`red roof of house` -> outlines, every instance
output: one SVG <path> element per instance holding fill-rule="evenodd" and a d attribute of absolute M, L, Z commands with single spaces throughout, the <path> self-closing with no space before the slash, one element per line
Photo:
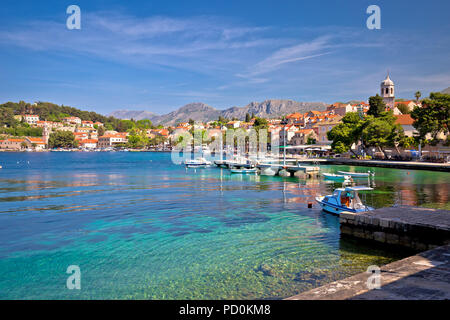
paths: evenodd
<path fill-rule="evenodd" d="M 26 139 L 21 139 L 9 138 L 11 139 L 7 139 L 4 141 L 15 142 L 24 142 L 25 140 Z"/>
<path fill-rule="evenodd" d="M 403 114 L 401 115 L 395 115 L 396 119 L 396 124 L 405 125 L 412 125 L 414 121 L 410 115 L 408 114 Z"/>
<path fill-rule="evenodd" d="M 301 129 L 295 132 L 297 133 L 301 133 L 306 134 L 310 133 L 314 131 L 313 129 Z"/>
<path fill-rule="evenodd" d="M 292 119 L 290 118 L 296 119 L 303 118 L 303 115 L 297 112 L 296 113 L 290 114 L 285 117 L 288 119 Z"/>
<path fill-rule="evenodd" d="M 28 140 L 33 143 L 44 144 L 45 144 L 44 140 L 42 138 L 32 137 L 27 137 Z"/>
<path fill-rule="evenodd" d="M 397 101 L 396 100 L 395 105 L 402 104 L 409 105 L 407 104 L 414 103 L 414 104 L 417 103 L 413 100 L 408 100 L 406 101 Z"/>

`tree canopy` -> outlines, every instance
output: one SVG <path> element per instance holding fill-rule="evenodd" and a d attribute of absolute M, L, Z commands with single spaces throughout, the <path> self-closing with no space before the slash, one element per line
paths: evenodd
<path fill-rule="evenodd" d="M 419 134 L 419 138 L 423 140 L 427 134 L 431 134 L 432 138 L 435 139 L 439 133 L 449 134 L 450 118 L 450 94 L 436 92 L 430 94 L 429 98 L 422 100 L 422 107 L 416 106 L 411 113 L 411 116 L 414 120 L 413 126 L 416 128 Z"/>
<path fill-rule="evenodd" d="M 386 106 L 386 105 L 384 102 L 382 97 L 377 94 L 378 95 L 369 97 L 369 106 L 370 106 L 368 111 L 367 114 L 370 115 L 377 117 L 383 112 L 385 112 Z"/>
<path fill-rule="evenodd" d="M 69 131 L 57 131 L 50 134 L 48 144 L 49 148 L 70 148 L 77 147 L 78 143 L 75 139 L 75 137 L 73 133 Z"/>

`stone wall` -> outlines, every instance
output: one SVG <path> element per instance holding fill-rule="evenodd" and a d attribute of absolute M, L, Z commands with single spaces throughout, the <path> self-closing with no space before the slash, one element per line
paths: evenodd
<path fill-rule="evenodd" d="M 387 244 L 412 248 L 415 250 L 422 251 L 434 248 L 441 245 L 450 244 L 450 227 L 445 223 L 450 217 L 450 213 L 442 213 L 443 222 L 434 215 L 425 215 L 425 219 L 419 215 L 427 209 L 420 208 L 419 213 L 415 212 L 416 208 L 412 208 L 398 207 L 400 208 L 389 208 L 381 209 L 365 213 L 350 213 L 345 212 L 340 215 L 340 223 L 341 233 L 345 235 L 383 243 Z M 385 210 L 389 214 L 379 214 L 381 210 Z M 390 211 L 395 214 L 389 215 Z M 398 218 L 399 214 L 403 218 Z"/>

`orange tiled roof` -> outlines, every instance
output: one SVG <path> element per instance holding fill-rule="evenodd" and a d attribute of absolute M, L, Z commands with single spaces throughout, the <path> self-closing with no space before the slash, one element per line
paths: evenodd
<path fill-rule="evenodd" d="M 414 121 L 410 115 L 408 114 L 403 114 L 401 115 L 395 115 L 396 119 L 396 124 L 405 125 L 412 125 Z"/>
<path fill-rule="evenodd" d="M 26 139 L 21 139 L 9 138 L 11 139 L 7 139 L 4 141 L 15 142 L 24 142 L 25 140 Z"/>
<path fill-rule="evenodd" d="M 44 140 L 41 138 L 31 137 L 27 137 L 28 140 L 33 143 L 38 143 L 45 144 Z"/>
<path fill-rule="evenodd" d="M 312 129 L 301 129 L 295 132 L 297 133 L 301 133 L 305 134 L 310 133 L 315 131 Z"/>
<path fill-rule="evenodd" d="M 303 118 L 303 115 L 297 112 L 296 113 L 290 114 L 285 117 L 288 119 L 293 119 L 291 118 L 296 119 Z"/>

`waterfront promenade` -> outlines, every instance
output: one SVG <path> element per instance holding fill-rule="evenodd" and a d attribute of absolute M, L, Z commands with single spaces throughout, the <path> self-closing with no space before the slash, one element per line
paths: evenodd
<path fill-rule="evenodd" d="M 291 297 L 285 300 L 397 300 L 446 300 L 450 299 L 450 245 L 446 245 L 417 254 L 381 267 L 380 279 L 381 285 L 380 289 L 369 289 L 367 285 L 367 281 L 372 274 L 366 272 L 360 273 L 354 276 L 325 285 Z"/>
<path fill-rule="evenodd" d="M 369 241 L 423 252 L 381 267 L 381 289 L 368 289 L 367 280 L 373 274 L 365 272 L 322 286 L 289 298 L 287 300 L 333 300 L 356 299 L 378 300 L 403 299 L 450 299 L 450 211 L 415 207 L 394 207 L 378 209 L 373 211 L 358 213 L 341 213 L 340 218 L 341 235 L 354 237 L 363 241 Z"/>
<path fill-rule="evenodd" d="M 354 159 L 336 158 L 331 159 L 297 159 L 298 162 L 314 163 L 327 164 L 348 165 L 359 166 L 382 167 L 387 168 L 408 169 L 415 170 L 422 170 L 439 171 L 450 172 L 450 163 L 434 163 L 428 162 L 406 161 L 400 161 L 378 160 L 362 160 Z"/>

